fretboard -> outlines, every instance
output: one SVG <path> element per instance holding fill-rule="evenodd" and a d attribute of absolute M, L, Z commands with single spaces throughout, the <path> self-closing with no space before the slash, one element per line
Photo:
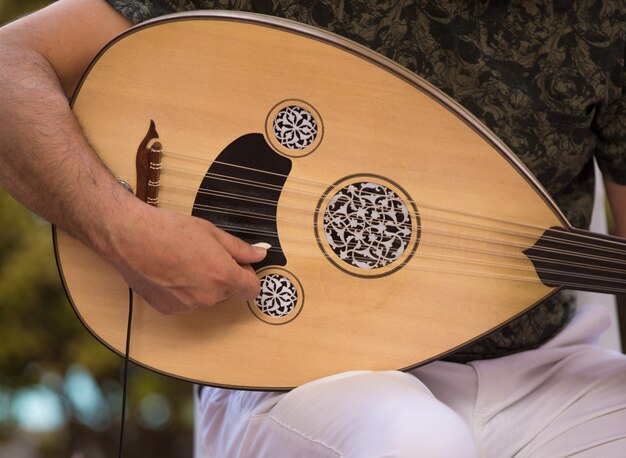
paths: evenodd
<path fill-rule="evenodd" d="M 533 247 L 523 251 L 533 263 L 540 280 L 547 286 L 561 286 L 568 289 L 615 294 L 626 294 L 626 239 L 576 229 L 569 231 L 554 228 L 546 230 Z"/>

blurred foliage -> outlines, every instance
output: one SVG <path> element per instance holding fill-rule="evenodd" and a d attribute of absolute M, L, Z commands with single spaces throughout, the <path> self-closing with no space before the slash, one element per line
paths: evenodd
<path fill-rule="evenodd" d="M 49 4 L 53 3 L 53 1 L 43 0 L 0 0 L 0 25 L 8 21 L 18 18 L 27 13 L 41 8 Z"/>
<path fill-rule="evenodd" d="M 67 300 L 59 279 L 54 259 L 50 226 L 29 212 L 0 189 L 0 276 L 0 333 L 2 340 L 0 347 L 0 388 L 5 392 L 14 393 L 21 388 L 41 384 L 47 374 L 57 374 L 62 378 L 72 367 L 83 366 L 89 370 L 104 393 L 115 394 L 109 397 L 112 421 L 106 430 L 91 429 L 72 415 L 67 425 L 53 434 L 39 435 L 25 439 L 25 434 L 13 422 L 0 423 L 0 443 L 13 440 L 28 441 L 38 453 L 32 456 L 51 457 L 67 457 L 80 451 L 84 454 L 75 456 L 115 456 L 119 432 L 122 359 L 101 345 L 80 323 Z M 137 367 L 131 367 L 129 378 L 129 413 L 126 426 L 125 450 L 128 456 L 182 457 L 191 456 L 192 440 L 192 397 L 190 384 L 174 380 Z M 166 427 L 150 428 L 140 418 L 138 410 L 143 400 L 156 392 L 168 399 L 173 411 Z M 61 387 L 57 391 L 62 399 L 65 395 Z"/>
<path fill-rule="evenodd" d="M 2 328 L 3 344 L 0 348 L 0 367 L 4 373 L 18 374 L 30 361 L 46 361 L 49 369 L 59 370 L 73 362 L 90 364 L 96 376 L 109 372 L 117 363 L 116 358 L 93 339 L 85 340 L 82 328 L 76 326 L 76 319 L 60 285 L 52 248 L 50 226 L 31 214 L 5 193 L 0 192 L 0 223 L 2 230 L 0 237 L 0 321 Z"/>
<path fill-rule="evenodd" d="M 54 257 L 50 225 L 31 213 L 0 188 L 0 456 L 56 458 L 65 457 L 116 457 L 119 437 L 121 383 L 123 360 L 100 344 L 82 325 L 73 311 L 62 288 Z M 129 377 L 129 399 L 124 456 L 177 457 L 191 456 L 193 399 L 190 384 L 174 380 L 131 365 Z M 68 416 L 68 421 L 62 428 L 44 433 L 34 433 L 22 430 L 8 414 L 11 396 L 23 389 L 45 385 L 58 395 Z M 110 405 L 111 420 L 104 429 L 91 426 L 72 411 L 67 395 L 55 380 L 63 380 L 75 367 L 85 367 L 91 374 Z M 51 2 L 31 0 L 0 0 L 0 25 Z M 164 399 L 171 408 L 171 415 L 165 425 L 146 424 L 145 415 L 150 413 L 148 400 Z"/>

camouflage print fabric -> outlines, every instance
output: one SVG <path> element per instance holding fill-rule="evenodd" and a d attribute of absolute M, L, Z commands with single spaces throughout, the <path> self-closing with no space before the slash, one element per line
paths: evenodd
<path fill-rule="evenodd" d="M 567 2 L 544 0 L 511 1 L 499 0 L 428 1 L 424 0 L 142 0 L 107 0 L 110 4 L 135 23 L 166 13 L 199 9 L 223 9 L 253 11 L 292 19 L 337 33 L 369 47 L 422 76 L 461 103 L 506 142 L 542 183 L 574 226 L 587 227 L 591 212 L 594 183 L 592 160 L 595 156 L 604 172 L 617 182 L 626 184 L 626 117 L 625 70 L 626 0 L 583 0 Z M 556 334 L 571 317 L 574 307 L 572 294 L 563 292 L 510 324 L 449 358 L 458 361 L 494 357 L 535 347 Z"/>

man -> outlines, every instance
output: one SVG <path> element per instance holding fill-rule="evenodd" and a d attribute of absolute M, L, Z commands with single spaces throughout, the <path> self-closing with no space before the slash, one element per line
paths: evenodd
<path fill-rule="evenodd" d="M 197 8 L 245 9 L 300 20 L 352 38 L 388 56 L 434 83 L 462 103 L 507 143 L 540 179 L 575 226 L 587 226 L 593 185 L 591 160 L 595 155 L 603 171 L 618 233 L 626 237 L 626 105 L 624 64 L 626 25 L 626 6 L 623 1 L 582 1 L 567 6 L 547 1 L 393 2 L 337 1 L 216 1 L 62 0 L 52 6 L 0 29 L 0 141 L 0 181 L 20 201 L 84 242 L 114 265 L 137 292 L 163 313 L 189 312 L 232 296 L 253 298 L 259 287 L 249 265 L 263 258 L 264 250 L 255 249 L 201 220 L 146 206 L 125 192 L 101 165 L 79 130 L 66 102 L 86 66 L 103 44 L 135 22 L 164 13 Z M 601 456 L 623 456 L 626 446 L 626 359 L 590 344 L 602 330 L 604 318 L 597 309 L 586 309 L 574 316 L 573 298 L 562 295 L 450 358 L 405 374 L 361 372 L 340 374 L 307 384 L 285 394 L 245 392 L 207 388 L 201 391 L 199 426 L 202 445 L 213 456 Z M 184 235 L 173 240 L 168 234 L 175 231 Z M 147 228 L 161 227 L 155 234 Z"/>

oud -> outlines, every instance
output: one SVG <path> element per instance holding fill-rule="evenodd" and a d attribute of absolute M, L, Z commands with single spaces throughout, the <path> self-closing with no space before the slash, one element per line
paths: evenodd
<path fill-rule="evenodd" d="M 111 171 L 149 204 L 204 218 L 250 243 L 266 242 L 272 246 L 265 261 L 254 265 L 263 291 L 255 301 L 230 300 L 186 316 L 163 316 L 136 296 L 130 358 L 140 365 L 186 380 L 218 386 L 284 390 L 333 373 L 356 369 L 407 369 L 437 359 L 505 324 L 563 288 L 624 293 L 624 241 L 572 228 L 541 186 L 507 147 L 463 108 L 411 72 L 365 48 L 338 37 L 295 23 L 251 14 L 206 12 L 163 17 L 132 29 L 108 45 L 88 68 L 73 102 L 73 110 L 91 144 Z M 129 287 L 112 267 L 62 230 L 54 230 L 58 265 L 70 300 L 81 320 L 99 340 L 119 354 L 125 353 Z"/>

